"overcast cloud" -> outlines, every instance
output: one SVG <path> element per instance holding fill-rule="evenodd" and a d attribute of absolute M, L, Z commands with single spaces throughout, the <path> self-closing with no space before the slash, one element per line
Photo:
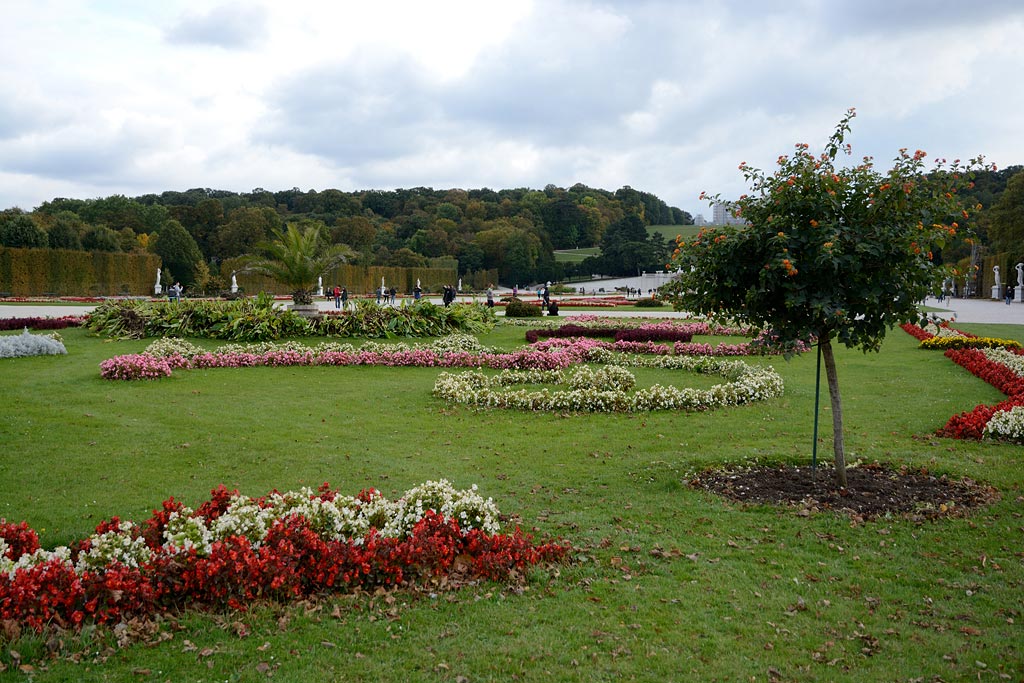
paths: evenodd
<path fill-rule="evenodd" d="M 797 141 L 819 148 L 848 107 L 858 107 L 851 140 L 856 157 L 871 155 L 883 166 L 903 147 L 926 150 L 931 157 L 968 158 L 981 154 L 1001 166 L 1024 163 L 1024 4 L 1016 0 L 872 0 L 702 1 L 462 0 L 365 2 L 301 0 L 252 2 L 35 0 L 5 3 L 0 56 L 0 207 L 33 208 L 54 197 L 84 198 L 205 187 L 229 190 L 444 188 L 571 186 L 578 182 L 611 190 L 630 184 L 695 214 L 710 212 L 696 199 L 702 190 L 735 197 L 746 190 L 736 166 L 742 161 L 767 169 Z"/>

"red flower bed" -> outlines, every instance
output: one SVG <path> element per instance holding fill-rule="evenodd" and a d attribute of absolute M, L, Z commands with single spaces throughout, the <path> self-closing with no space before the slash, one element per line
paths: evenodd
<path fill-rule="evenodd" d="M 77 570 L 74 561 L 91 548 L 88 540 L 73 544 L 70 559 L 57 557 L 0 573 L 0 621 L 12 620 L 38 632 L 49 625 L 72 629 L 87 623 L 115 623 L 134 616 L 144 617 L 190 607 L 245 609 L 248 602 L 259 599 L 285 600 L 332 592 L 372 589 L 379 586 L 415 586 L 417 582 L 439 576 L 506 581 L 531 565 L 564 561 L 571 547 L 565 543 L 536 543 L 518 529 L 508 534 L 489 534 L 477 528 L 463 530 L 457 521 L 428 510 L 405 537 L 383 537 L 373 528 L 361 539 L 346 541 L 322 538 L 302 515 L 294 514 L 275 521 L 258 545 L 237 534 L 213 543 L 207 553 L 164 545 L 162 534 L 171 515 L 184 509 L 181 503 L 170 498 L 144 523 L 136 527 L 126 526 L 116 517 L 97 526 L 97 534 L 128 529 L 153 552 L 150 559 L 136 568 L 113 561 L 99 570 Z M 0 520 L 0 537 L 6 545 L 5 557 L 14 560 L 38 550 L 38 535 L 24 523 L 16 524 Z M 210 521 L 224 514 L 233 493 L 221 485 L 194 515 Z M 331 501 L 336 494 L 324 485 L 312 498 Z M 368 502 L 377 493 L 371 490 L 360 493 L 360 499 Z"/>
<path fill-rule="evenodd" d="M 0 331 L 17 330 L 27 328 L 38 330 L 54 330 L 80 326 L 85 321 L 85 316 L 65 316 L 56 318 L 50 317 L 3 318 L 0 318 Z"/>
<path fill-rule="evenodd" d="M 974 349 L 948 349 L 943 353 L 946 357 L 998 389 L 1010 398 L 994 406 L 978 405 L 973 410 L 963 412 L 950 418 L 946 425 L 937 431 L 937 435 L 951 438 L 980 440 L 983 436 L 985 427 L 995 413 L 1008 410 L 1016 406 L 1024 406 L 1024 379 L 1002 364 L 991 361 L 981 351 Z M 909 334 L 922 341 L 931 338 L 931 334 L 919 327 L 908 323 L 900 326 Z M 965 336 L 975 336 L 958 330 L 958 334 Z"/>

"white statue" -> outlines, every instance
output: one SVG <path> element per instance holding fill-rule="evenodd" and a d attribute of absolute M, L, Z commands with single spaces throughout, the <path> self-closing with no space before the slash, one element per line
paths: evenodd
<path fill-rule="evenodd" d="M 1024 263 L 1018 263 L 1015 267 L 1017 274 L 1017 287 L 1024 285 Z"/>
<path fill-rule="evenodd" d="M 320 296 L 324 296 L 324 293 L 322 281 L 322 276 L 318 276 L 318 284 L 317 295 Z"/>
<path fill-rule="evenodd" d="M 231 278 L 231 293 L 237 293 L 238 289 L 238 285 L 236 277 L 236 271 L 232 271 Z"/>
<path fill-rule="evenodd" d="M 457 286 L 457 291 L 460 292 L 461 292 L 462 286 L 462 280 L 463 279 L 459 278 Z"/>
<path fill-rule="evenodd" d="M 995 280 L 995 286 L 997 287 L 1001 286 L 1000 267 L 996 264 L 993 268 Z"/>
<path fill-rule="evenodd" d="M 993 266 L 994 278 L 994 284 L 991 290 L 991 298 L 996 299 L 1002 299 L 1002 286 L 1000 274 L 1000 267 L 996 265 Z"/>
<path fill-rule="evenodd" d="M 156 281 L 154 289 L 155 294 L 159 296 L 162 292 L 161 277 L 161 268 L 158 267 L 157 270 Z"/>

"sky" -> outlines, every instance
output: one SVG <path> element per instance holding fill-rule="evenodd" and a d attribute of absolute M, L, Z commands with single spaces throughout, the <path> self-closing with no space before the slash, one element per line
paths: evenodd
<path fill-rule="evenodd" d="M 926 150 L 930 159 L 984 157 L 1001 167 L 1024 162 L 1024 3 L 1019 0 L 606 0 L 252 0 L 223 2 L 191 0 L 0 0 L 0 208 L 33 209 L 46 200 L 144 194 L 201 187 L 241 192 L 285 189 L 504 188 L 585 185 L 611 190 L 631 185 L 695 215 L 712 213 L 698 198 L 702 190 L 733 199 L 746 190 L 739 162 L 768 170 L 798 142 L 819 150 L 849 107 L 858 109 L 850 137 L 855 161 L 868 154 L 883 171 L 901 148 Z"/>

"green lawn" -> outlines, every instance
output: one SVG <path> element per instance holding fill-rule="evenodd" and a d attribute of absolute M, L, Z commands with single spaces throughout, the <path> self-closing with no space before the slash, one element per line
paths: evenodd
<path fill-rule="evenodd" d="M 692 225 L 652 225 L 647 228 L 648 234 L 659 233 L 668 240 L 674 242 L 678 234 L 686 238 L 692 238 L 700 231 L 701 227 Z"/>
<path fill-rule="evenodd" d="M 878 354 L 838 351 L 850 460 L 899 464 L 989 482 L 1002 492 L 1001 501 L 966 518 L 920 523 L 895 518 L 859 523 L 826 512 L 803 518 L 790 509 L 740 506 L 687 487 L 688 475 L 705 467 L 754 461 L 810 462 L 815 357 L 750 359 L 776 367 L 786 380 L 786 395 L 778 400 L 702 414 L 579 415 L 481 411 L 442 404 L 430 395 L 438 369 L 336 368 L 274 368 L 186 371 L 156 382 L 107 382 L 98 377 L 100 360 L 143 349 L 147 342 L 106 342 L 79 330 L 63 330 L 68 356 L 0 360 L 0 382 L 8 392 L 0 421 L 0 517 L 30 522 L 48 547 L 86 536 L 101 519 L 114 515 L 140 520 L 169 495 L 195 505 L 220 483 L 253 495 L 328 482 L 347 494 L 372 485 L 392 496 L 428 479 L 448 478 L 459 487 L 476 485 L 527 530 L 569 539 L 580 550 L 574 563 L 553 574 L 535 571 L 525 592 L 489 583 L 448 592 L 343 597 L 301 606 L 261 605 L 244 614 L 188 614 L 164 630 L 169 640 L 105 652 L 102 637 L 86 635 L 85 662 L 36 662 L 32 681 L 264 681 L 463 681 L 770 681 L 1022 680 L 1024 674 L 1023 451 L 1019 446 L 951 441 L 930 436 L 954 413 L 1001 400 L 997 391 L 896 329 Z M 44 640 L 30 637 L 0 646 L 1 680 L 27 680 L 12 668 L 11 648 L 27 659 L 46 651 Z M 523 343 L 524 327 L 499 327 L 481 341 L 511 349 Z M 962 325 L 973 332 L 1024 341 L 1022 326 Z M 823 410 L 819 457 L 828 457 L 831 420 Z M 662 381 L 683 385 L 688 376 L 673 374 Z"/>
<path fill-rule="evenodd" d="M 586 248 L 560 250 L 555 250 L 554 257 L 556 262 L 571 262 L 575 263 L 580 262 L 591 256 L 599 256 L 601 251 L 599 247 L 588 247 Z"/>

